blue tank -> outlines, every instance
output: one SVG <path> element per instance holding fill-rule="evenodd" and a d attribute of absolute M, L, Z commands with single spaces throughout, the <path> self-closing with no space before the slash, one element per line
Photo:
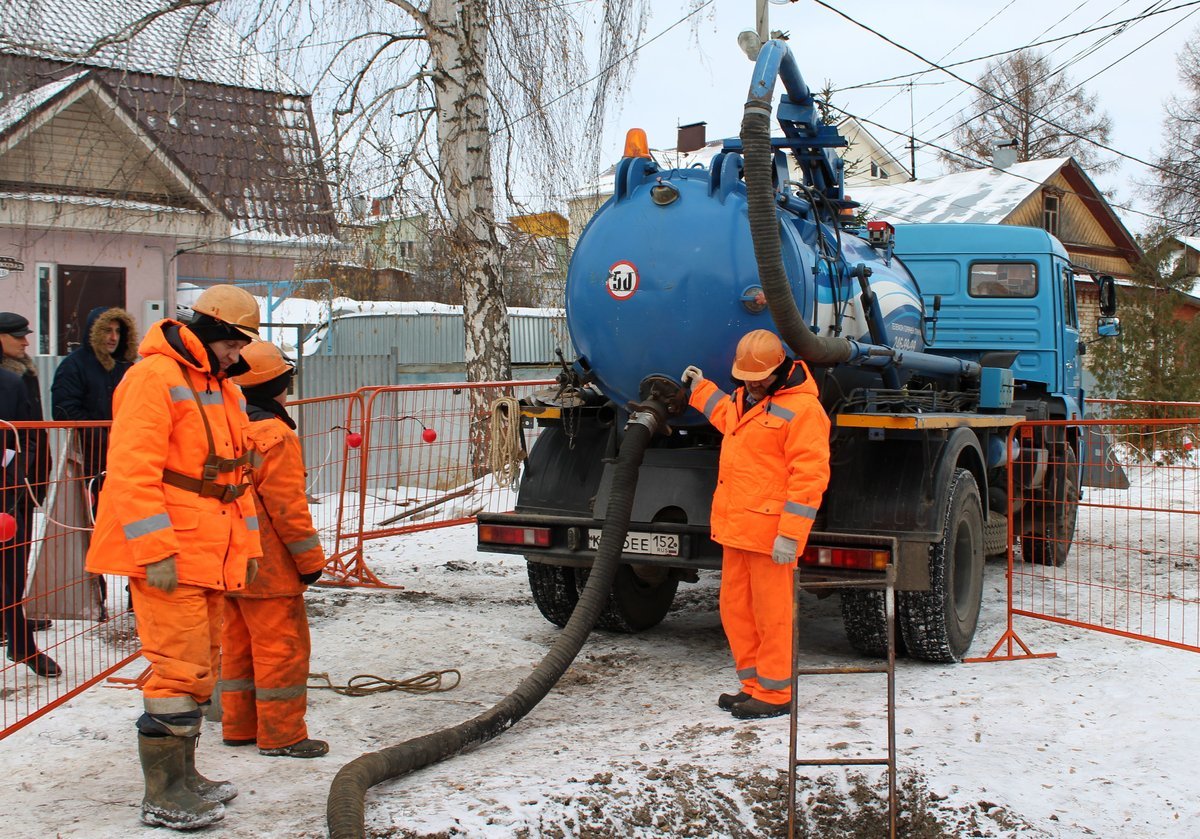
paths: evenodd
<path fill-rule="evenodd" d="M 637 399 L 639 383 L 650 374 L 677 377 L 689 363 L 701 367 L 707 376 L 728 391 L 733 351 L 742 334 L 760 328 L 777 331 L 762 297 L 748 219 L 740 153 L 724 152 L 715 156 L 709 168 L 662 170 L 643 158 L 624 158 L 618 166 L 613 197 L 600 208 L 581 235 L 569 266 L 566 288 L 567 323 L 581 365 L 590 369 L 600 390 L 620 406 Z M 780 208 L 783 260 L 798 310 L 819 335 L 845 337 L 873 344 L 859 298 L 859 283 L 848 271 L 861 262 L 871 269 L 870 284 L 879 300 L 889 344 L 905 351 L 923 351 L 922 301 L 915 281 L 899 261 L 887 263 L 867 241 L 826 224 L 818 225 L 809 204 L 795 196 Z M 693 411 L 676 424 L 700 424 L 704 419 Z"/>

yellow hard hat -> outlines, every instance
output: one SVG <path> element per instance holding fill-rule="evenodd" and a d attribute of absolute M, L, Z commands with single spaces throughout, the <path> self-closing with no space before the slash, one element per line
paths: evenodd
<path fill-rule="evenodd" d="M 239 356 L 251 367 L 249 371 L 233 378 L 233 382 L 242 387 L 253 387 L 273 380 L 294 370 L 294 364 L 283 355 L 282 351 L 274 344 L 266 341 L 256 340 L 242 349 Z"/>
<path fill-rule="evenodd" d="M 253 341 L 258 339 L 259 319 L 259 308 L 257 300 L 246 290 L 230 284 L 218 284 L 205 289 L 199 296 L 191 307 L 195 313 L 208 315 L 233 327 Z"/>
<path fill-rule="evenodd" d="M 766 378 L 784 361 L 786 354 L 782 343 L 778 336 L 764 328 L 747 333 L 738 343 L 732 368 L 733 377 L 742 381 L 759 381 Z"/>

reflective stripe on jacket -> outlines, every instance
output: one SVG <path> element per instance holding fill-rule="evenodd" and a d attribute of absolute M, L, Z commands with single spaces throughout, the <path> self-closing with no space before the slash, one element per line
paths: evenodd
<path fill-rule="evenodd" d="M 819 402 L 816 386 L 804 362 L 797 361 L 787 384 L 744 411 L 744 388 L 738 388 L 732 396 L 724 394 L 714 383 L 704 378 L 693 382 L 689 404 L 703 412 L 713 426 L 723 434 L 717 487 L 714 495 L 710 521 L 713 539 L 722 545 L 770 555 L 777 534 L 793 538 L 804 548 L 829 478 L 829 419 Z M 791 385 L 801 371 L 804 381 Z"/>
<path fill-rule="evenodd" d="M 247 417 L 241 391 L 221 375 L 212 374 L 206 346 L 178 322 L 166 320 L 154 324 L 138 349 L 144 358 L 130 369 L 115 392 L 106 477 L 86 565 L 88 572 L 144 577 L 146 565 L 175 554 L 178 583 L 220 590 L 243 589 L 248 558 L 261 556 L 256 510 L 248 493 L 228 503 L 164 483 L 164 469 L 199 478 L 210 449 L 201 410 L 207 418 L 218 458 L 233 459 L 245 454 Z M 246 481 L 240 469 L 218 475 L 219 483 L 234 484 Z"/>
<path fill-rule="evenodd" d="M 262 463 L 254 469 L 252 493 L 258 512 L 263 553 L 256 578 L 238 597 L 274 597 L 300 594 L 307 588 L 300 580 L 300 575 L 318 571 L 324 567 L 326 558 L 312 520 L 307 500 L 303 454 L 298 436 L 279 419 L 273 417 L 251 422 L 248 429 L 250 444 L 262 454 Z"/>

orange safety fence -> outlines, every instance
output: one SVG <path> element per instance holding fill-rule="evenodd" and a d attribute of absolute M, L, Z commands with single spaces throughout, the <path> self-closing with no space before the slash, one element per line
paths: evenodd
<path fill-rule="evenodd" d="M 1176 418 L 1023 422 L 1013 428 L 1010 438 L 1008 625 L 1002 637 L 983 660 L 1036 657 L 1014 630 L 1014 617 L 1033 618 L 1192 651 L 1200 651 L 1200 418 L 1183 416 Z"/>
<path fill-rule="evenodd" d="M 1176 402 L 1143 400 L 1110 399 L 1088 398 L 1085 402 L 1087 418 L 1091 419 L 1190 418 L 1200 417 L 1200 402 Z"/>
<path fill-rule="evenodd" d="M 371 582 L 375 577 L 363 564 L 358 522 L 360 510 L 358 491 L 362 460 L 361 440 L 363 431 L 364 400 L 361 392 L 296 400 L 288 403 L 289 413 L 296 422 L 304 454 L 307 477 L 306 487 L 314 523 L 328 559 L 324 574 L 325 581 L 334 583 Z"/>
<path fill-rule="evenodd" d="M 1 739 L 119 670 L 138 656 L 139 648 L 124 578 L 90 575 L 83 569 L 107 444 L 108 422 L 10 423 L 0 421 L 0 431 L 4 438 L 4 462 L 0 485 L 0 555 L 3 565 L 2 629 L 7 654 L 0 675 Z"/>
<path fill-rule="evenodd" d="M 520 460 L 536 438 L 537 427 L 522 427 L 515 400 L 553 384 L 551 380 L 472 383 L 454 383 L 385 387 L 364 391 L 366 418 L 362 428 L 361 455 L 363 466 L 358 475 L 358 578 L 344 580 L 348 584 L 383 585 L 362 562 L 362 543 L 374 539 L 470 522 L 478 512 L 512 510 L 515 497 L 515 482 Z"/>
<path fill-rule="evenodd" d="M 526 395 L 549 380 L 360 389 L 354 393 L 298 400 L 288 403 L 304 448 L 310 510 L 329 559 L 322 582 L 331 584 L 385 586 L 365 564 L 363 545 L 369 539 L 468 522 L 479 509 L 509 509 L 522 442 L 530 446 L 537 429 L 521 429 L 519 414 L 512 404 L 498 426 L 495 400 Z M 4 471 L 0 477 L 0 553 L 4 561 L 2 626 L 10 658 L 2 667 L 0 740 L 124 667 L 141 653 L 124 577 L 91 575 L 83 569 L 102 476 L 110 422 L 0 423 L 5 439 Z M 496 460 L 497 429 L 512 443 L 505 462 Z M 136 687 L 141 679 L 110 679 Z"/>

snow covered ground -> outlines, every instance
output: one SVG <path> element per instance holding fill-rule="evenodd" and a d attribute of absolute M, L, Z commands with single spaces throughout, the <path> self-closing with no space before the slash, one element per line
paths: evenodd
<path fill-rule="evenodd" d="M 479 749 L 375 789 L 368 795 L 368 829 L 372 836 L 546 837 L 780 836 L 788 753 L 788 720 L 738 722 L 715 707 L 716 694 L 736 687 L 716 609 L 717 576 L 680 589 L 676 609 L 659 628 L 635 637 L 595 633 L 557 688 L 517 726 Z M 1058 658 L 951 666 L 899 662 L 896 712 L 898 756 L 910 806 L 921 806 L 942 825 L 910 823 L 909 836 L 1188 837 L 1200 835 L 1196 763 L 1200 742 L 1195 710 L 1199 684 L 1195 654 L 1026 619 L 1016 628 L 1035 652 L 1057 651 Z M 522 559 L 475 553 L 473 529 L 462 526 L 371 543 L 369 567 L 398 590 L 314 590 L 309 596 L 314 642 L 313 668 L 340 683 L 359 673 L 398 679 L 450 668 L 461 671 L 461 685 L 441 694 L 379 693 L 354 699 L 323 690 L 310 693 L 310 732 L 332 743 L 329 757 L 308 761 L 261 757 L 252 749 L 224 748 L 215 726 L 207 725 L 198 754 L 202 772 L 236 781 L 242 791 L 212 835 L 235 837 L 313 837 L 325 835 L 325 805 L 330 783 L 340 767 L 360 754 L 469 719 L 496 703 L 530 671 L 557 635 L 530 602 Z M 152 834 L 138 820 L 141 785 L 133 725 L 141 700 L 135 692 L 104 687 L 91 690 L 0 743 L 7 782 L 0 790 L 4 837 L 120 837 Z M 860 675 L 811 678 L 801 692 L 800 752 L 806 756 L 879 754 L 885 740 L 883 678 Z M 877 835 L 870 826 L 844 833 L 818 824 L 858 800 L 844 769 L 808 773 L 801 798 L 810 836 Z M 849 660 L 835 599 L 808 599 L 802 616 L 805 653 L 819 663 Z M 1004 565 L 992 562 L 987 569 L 985 611 L 972 653 L 983 655 L 1004 630 Z"/>

